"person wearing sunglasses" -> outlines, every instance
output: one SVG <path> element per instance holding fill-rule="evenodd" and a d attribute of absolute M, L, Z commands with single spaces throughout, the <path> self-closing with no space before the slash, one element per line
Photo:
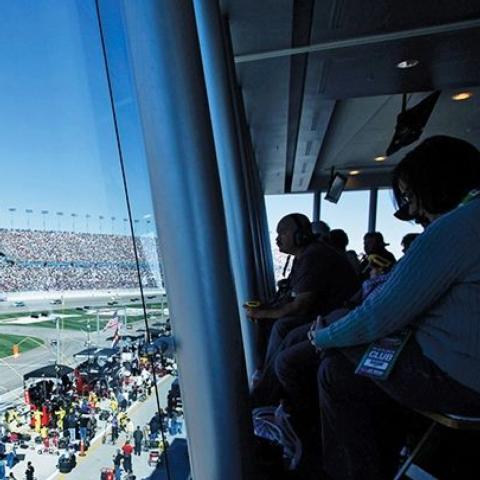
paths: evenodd
<path fill-rule="evenodd" d="M 341 319 L 327 326 L 318 326 L 311 335 L 312 343 L 323 354 L 317 376 L 322 424 L 323 468 L 332 479 L 353 480 L 359 479 L 379 480 L 393 477 L 404 432 L 398 414 L 403 408 L 480 416 L 480 302 L 480 156 L 480 152 L 472 145 L 462 140 L 445 136 L 438 136 L 427 139 L 406 155 L 393 172 L 393 190 L 401 215 L 424 222 L 428 227 L 415 241 L 378 292 Z M 405 329 L 410 331 L 409 339 L 401 350 L 388 378 L 381 380 L 356 374 L 356 369 L 368 348 L 374 343 Z"/>

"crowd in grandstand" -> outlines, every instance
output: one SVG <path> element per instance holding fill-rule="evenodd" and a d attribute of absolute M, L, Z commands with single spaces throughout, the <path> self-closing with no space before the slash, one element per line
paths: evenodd
<path fill-rule="evenodd" d="M 0 251 L 8 261 L 1 262 L 0 291 L 10 292 L 25 291 L 47 291 L 105 289 L 138 287 L 138 278 L 131 236 L 120 235 L 80 233 L 18 229 L 12 230 L 0 228 Z M 136 243 L 142 277 L 143 287 L 161 287 L 158 242 L 156 238 L 148 237 L 136 238 Z M 282 278 L 283 269 L 287 256 L 274 248 L 273 261 L 276 279 Z"/>
<path fill-rule="evenodd" d="M 58 262 L 99 261 L 132 262 L 134 258 L 133 243 L 131 237 L 123 235 L 99 234 L 29 230 L 14 230 L 0 229 L 0 249 L 10 258 L 16 260 L 37 260 Z M 140 261 L 145 262 L 144 247 L 145 242 L 149 242 L 155 245 L 155 240 L 147 237 L 136 242 Z"/>
<path fill-rule="evenodd" d="M 4 255 L 6 260 L 1 264 L 0 290 L 7 292 L 22 291 L 65 290 L 123 288 L 135 288 L 139 284 L 132 239 L 128 236 L 116 235 L 26 230 L 12 230 L 0 229 L 0 250 Z M 157 250 L 157 242 L 155 238 L 145 237 L 136 241 L 142 279 L 143 287 L 155 287 L 159 285 L 157 267 L 151 264 L 152 252 Z"/>

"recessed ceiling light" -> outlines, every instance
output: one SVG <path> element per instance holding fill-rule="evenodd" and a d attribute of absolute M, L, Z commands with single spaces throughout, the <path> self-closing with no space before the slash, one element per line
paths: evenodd
<path fill-rule="evenodd" d="M 377 156 L 373 159 L 377 162 L 381 162 L 385 160 L 386 160 L 387 157 L 382 155 L 378 156 Z"/>
<path fill-rule="evenodd" d="M 418 65 L 419 64 L 419 60 L 415 59 L 407 59 L 398 63 L 397 64 L 397 68 L 402 69 L 407 69 L 412 68 Z"/>
<path fill-rule="evenodd" d="M 349 170 L 349 175 L 353 176 L 358 175 L 360 174 L 360 170 L 351 170 L 350 172 Z"/>
<path fill-rule="evenodd" d="M 471 92 L 466 91 L 464 92 L 460 92 L 452 96 L 451 98 L 456 101 L 461 101 L 469 99 L 473 96 L 473 93 Z"/>

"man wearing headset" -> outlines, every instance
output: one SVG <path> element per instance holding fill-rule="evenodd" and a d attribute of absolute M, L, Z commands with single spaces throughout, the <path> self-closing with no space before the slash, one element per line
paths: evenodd
<path fill-rule="evenodd" d="M 280 302 L 270 303 L 263 305 L 253 306 L 249 303 L 245 305 L 249 317 L 257 321 L 261 335 L 267 336 L 271 329 L 265 360 L 262 364 L 263 352 L 258 351 L 257 368 L 260 370 L 273 359 L 281 347 L 282 341 L 289 332 L 296 327 L 310 322 L 319 314 L 323 315 L 340 306 L 357 291 L 360 285 L 356 274 L 347 259 L 325 243 L 316 240 L 312 232 L 310 220 L 304 214 L 294 213 L 282 218 L 278 224 L 276 242 L 281 252 L 293 256 L 294 260 L 288 280 L 289 295 Z M 261 350 L 261 342 L 256 346 Z"/>

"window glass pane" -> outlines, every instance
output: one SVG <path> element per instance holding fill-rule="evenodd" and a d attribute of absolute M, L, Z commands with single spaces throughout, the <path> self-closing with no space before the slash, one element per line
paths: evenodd
<path fill-rule="evenodd" d="M 377 230 L 383 233 L 386 242 L 390 244 L 387 248 L 394 254 L 397 259 L 402 256 L 401 241 L 404 235 L 408 233 L 420 233 L 424 230 L 420 225 L 410 222 L 401 221 L 394 217 L 393 214 L 396 209 L 393 198 L 393 194 L 391 189 L 383 189 L 378 192 L 377 228 Z"/>
<path fill-rule="evenodd" d="M 290 194 L 286 195 L 269 195 L 265 196 L 268 225 L 272 250 L 272 254 L 274 266 L 275 280 L 282 278 L 283 269 L 288 256 L 279 251 L 275 241 L 276 237 L 276 228 L 280 219 L 286 215 L 292 213 L 300 213 L 305 214 L 311 221 L 313 210 L 313 194 Z"/>
<path fill-rule="evenodd" d="M 348 250 L 354 250 L 359 255 L 363 250 L 363 235 L 368 231 L 369 191 L 349 191 L 343 192 L 337 204 L 332 203 L 324 200 L 322 195 L 321 212 L 321 219 L 327 223 L 331 229 L 343 229 L 347 234 L 349 238 Z"/>
<path fill-rule="evenodd" d="M 91 444 L 97 444 L 74 469 L 83 479 L 98 478 L 102 467 L 112 468 L 112 456 L 131 434 L 131 424 L 124 419 L 125 430 L 113 446 L 112 439 L 113 413 L 123 406 L 135 429 L 139 425 L 146 441 L 157 427 L 171 444 L 176 440 L 185 442 L 182 405 L 175 382 L 176 366 L 174 355 L 159 355 L 158 344 L 144 348 L 145 314 L 158 334 L 170 335 L 168 303 L 164 292 L 157 238 L 142 140 L 123 38 L 119 2 L 101 2 L 122 149 L 130 201 L 128 210 L 94 0 L 45 0 L 41 2 L 18 0 L 0 4 L 0 53 L 2 60 L 1 90 L 5 93 L 2 100 L 0 156 L 2 163 L 0 215 L 0 358 L 3 367 L 0 382 L 0 418 L 5 410 L 18 412 L 21 427 L 12 420 L 12 430 L 20 428 L 31 434 L 33 447 L 43 425 L 52 436 L 52 449 L 88 437 Z M 36 454 L 38 447 L 21 451 L 34 463 L 36 478 L 53 478 L 59 456 Z M 156 409 L 155 388 L 150 389 L 153 372 L 145 361 L 146 350 L 153 356 L 161 407 L 171 413 L 169 421 L 152 420 Z M 138 478 L 148 477 L 152 471 L 144 451 L 140 457 L 133 457 L 133 469 Z M 27 462 L 21 462 L 11 470 L 21 479 Z M 153 439 L 143 447 L 162 449 Z M 97 419 L 95 429 L 81 414 Z M 71 419 L 64 415 L 72 409 L 75 414 Z M 31 376 L 31 372 L 47 367 Z"/>
<path fill-rule="evenodd" d="M 155 367 L 159 402 L 161 409 L 161 416 L 156 416 L 157 406 L 154 392 L 142 408 L 138 419 L 140 424 L 154 426 L 158 431 L 155 441 L 149 445 L 149 450 L 161 453 L 162 444 L 166 441 L 170 446 L 165 457 L 160 462 L 155 474 L 170 479 L 174 471 L 175 478 L 189 478 L 188 450 L 186 440 L 186 428 L 183 417 L 183 405 L 179 386 L 176 355 L 172 348 L 164 349 L 168 345 L 172 345 L 172 328 L 163 276 L 157 231 L 154 217 L 147 162 L 145 155 L 141 125 L 123 32 L 124 28 L 118 2 L 114 0 L 107 0 L 102 3 L 102 16 L 106 39 L 108 62 L 113 90 L 113 99 L 119 131 L 128 197 L 128 205 L 131 211 L 130 226 L 134 232 L 135 244 L 137 249 L 143 297 L 141 298 L 146 314 L 138 325 L 137 331 L 145 334 L 145 343 L 140 347 L 141 359 Z M 157 459 L 153 458 L 153 462 L 148 462 L 143 458 L 143 466 L 136 470 L 146 476 Z"/>

